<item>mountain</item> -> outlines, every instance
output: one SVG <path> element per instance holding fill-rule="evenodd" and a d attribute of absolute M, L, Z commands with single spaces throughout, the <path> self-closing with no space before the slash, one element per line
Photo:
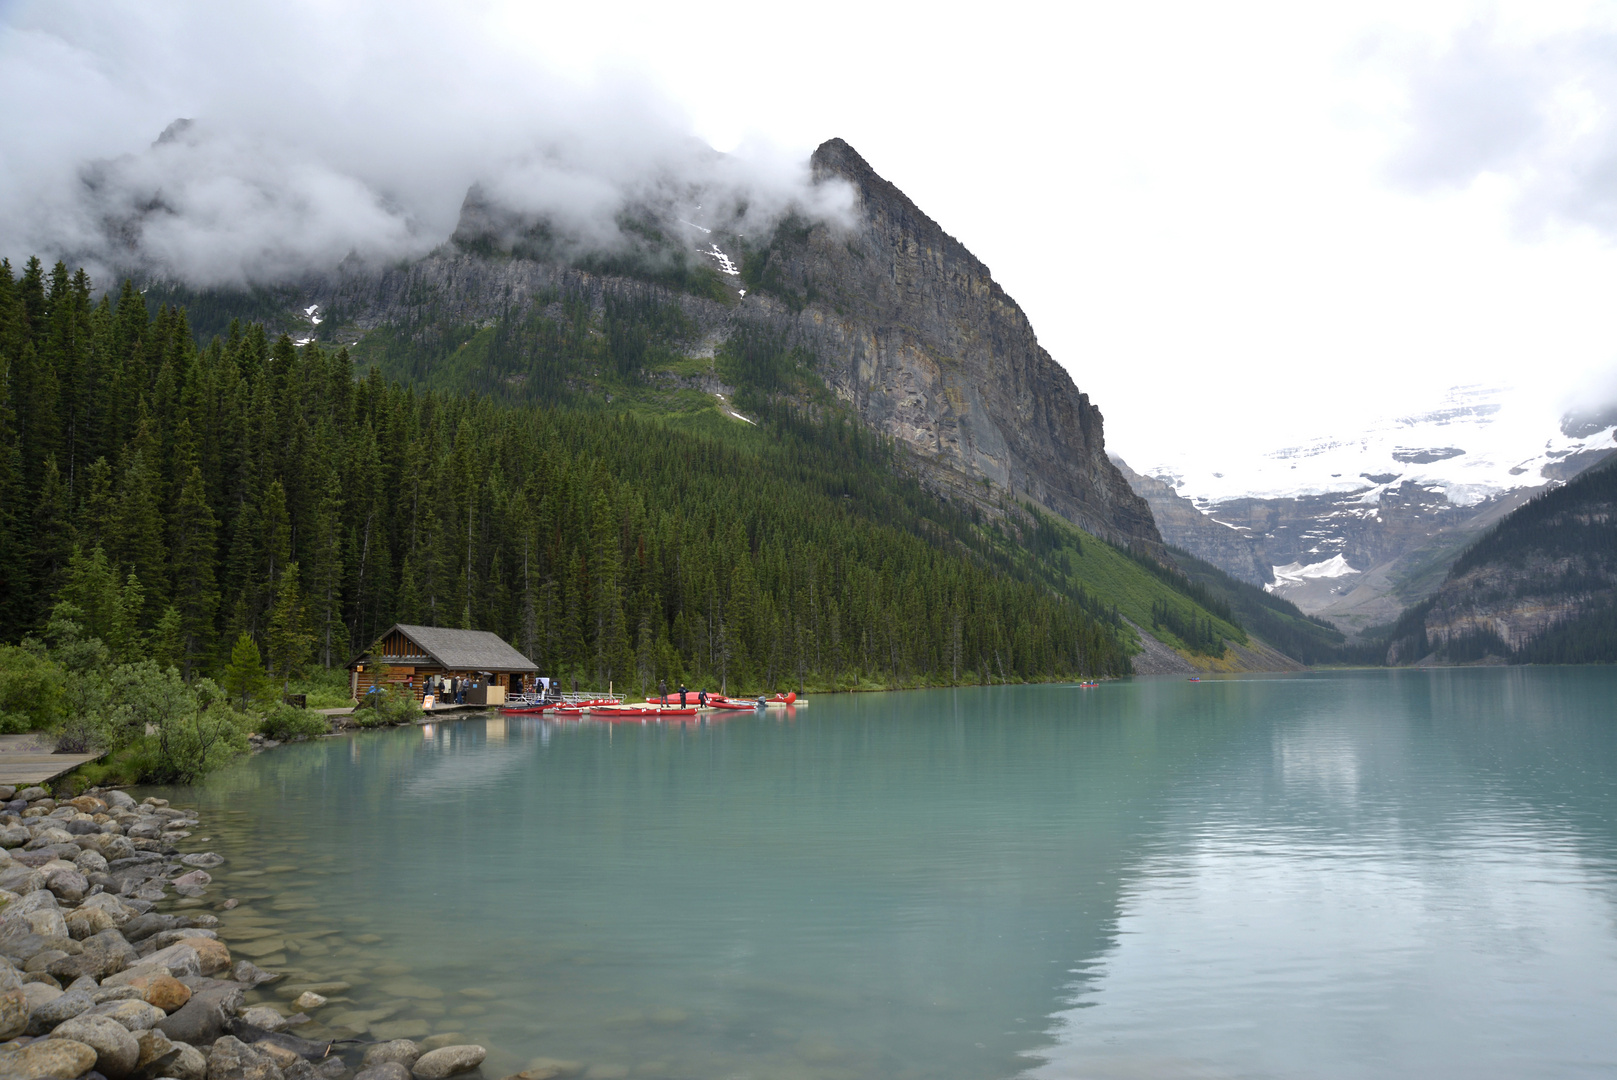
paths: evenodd
<path fill-rule="evenodd" d="M 1174 464 L 1158 464 L 1146 475 L 1128 469 L 1131 485 L 1149 502 L 1166 541 L 1212 563 L 1238 579 L 1262 585 L 1353 635 L 1393 622 L 1406 607 L 1432 594 L 1464 547 L 1539 492 L 1568 480 L 1612 455 L 1617 417 L 1598 412 L 1563 417 L 1558 427 L 1512 406 L 1507 394 L 1494 388 L 1460 387 L 1434 408 L 1386 418 L 1351 436 L 1323 436 L 1311 442 L 1247 458 L 1209 454 Z"/>
<path fill-rule="evenodd" d="M 0 575 L 0 638 L 39 629 L 62 585 L 82 573 L 142 583 L 141 633 L 156 641 L 180 611 L 185 661 L 209 669 L 224 642 L 274 623 L 288 559 L 319 577 L 322 660 L 395 620 L 486 625 L 596 679 L 664 669 L 775 683 L 791 673 L 816 685 L 897 685 L 1094 672 L 1254 669 L 1295 664 L 1248 635 L 1228 606 L 1172 567 L 1148 508 L 1106 456 L 1102 416 L 1038 344 L 1025 316 L 975 258 L 842 143 L 832 141 L 813 158 L 819 183 L 847 183 L 858 196 L 851 221 L 813 223 L 788 216 L 767 236 L 748 237 L 680 206 L 629 207 L 620 221 L 629 243 L 595 251 L 469 190 L 454 240 L 426 258 L 385 268 L 351 264 L 271 288 L 199 291 L 156 279 L 97 298 L 87 278 L 31 262 L 19 281 L 0 273 L 6 435 L 0 549 L 17 554 Z M 161 540 L 203 529 L 213 558 L 181 565 Z M 188 615 L 178 588 L 206 566 L 211 584 Z M 101 545 L 105 564 L 74 563 Z M 129 527 L 104 525 L 109 505 Z"/>
<path fill-rule="evenodd" d="M 511 341 L 540 318 L 565 324 L 568 305 L 658 312 L 665 328 L 649 334 L 669 357 L 711 358 L 732 340 L 764 341 L 799 356 L 818 382 L 866 426 L 912 450 L 922 483 L 938 494 L 995 508 L 1003 500 L 1030 500 L 1099 537 L 1160 552 L 1161 538 L 1146 505 L 1106 456 L 1102 415 L 1039 343 L 1025 314 L 976 258 L 842 141 L 834 138 L 816 149 L 811 164 L 816 183 L 847 182 L 859 198 L 847 225 L 788 218 L 761 240 L 726 234 L 723 221 L 704 226 L 694 208 L 638 207 L 623 221 L 630 246 L 606 253 L 574 251 L 549 224 L 491 205 L 480 188 L 469 192 L 452 243 L 414 264 L 312 276 L 294 286 L 230 298 L 173 292 L 195 314 L 202 333 L 223 330 L 233 304 L 302 340 L 349 345 L 360 362 L 378 361 L 387 373 L 447 386 L 443 375 L 467 360 L 455 355 L 482 331 Z M 528 347 L 484 352 L 457 388 L 520 394 L 611 393 L 593 368 L 568 369 L 564 347 L 547 370 L 534 370 Z M 696 372 L 687 367 L 672 382 L 729 398 L 738 387 L 719 372 Z"/>
<path fill-rule="evenodd" d="M 1389 634 L 1387 662 L 1504 660 L 1551 662 L 1617 662 L 1617 463 L 1607 463 L 1535 498 L 1513 512 L 1459 556 L 1436 593 L 1406 613 Z"/>

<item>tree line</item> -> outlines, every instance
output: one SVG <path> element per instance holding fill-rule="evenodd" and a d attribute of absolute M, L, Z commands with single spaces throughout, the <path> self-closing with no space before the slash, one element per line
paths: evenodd
<path fill-rule="evenodd" d="M 261 324 L 239 325 L 200 345 L 181 308 L 151 309 L 131 283 L 98 299 L 86 274 L 30 260 L 19 275 L 0 261 L 0 641 L 40 632 L 60 599 L 93 600 L 94 636 L 137 635 L 186 677 L 223 671 L 242 634 L 255 641 L 278 680 L 311 665 L 337 666 L 396 621 L 494 629 L 551 674 L 595 685 L 650 686 L 658 679 L 727 685 L 730 690 L 932 684 L 1124 673 L 1129 663 L 1115 631 L 1073 598 L 987 562 L 973 549 L 974 523 L 897 474 L 891 447 L 846 421 L 782 419 L 753 447 L 675 430 L 656 421 L 560 406 L 506 403 L 389 383 L 374 370 L 356 379 L 348 353 L 267 336 Z M 635 330 L 633 309 L 610 312 L 612 348 L 629 366 L 662 329 Z"/>

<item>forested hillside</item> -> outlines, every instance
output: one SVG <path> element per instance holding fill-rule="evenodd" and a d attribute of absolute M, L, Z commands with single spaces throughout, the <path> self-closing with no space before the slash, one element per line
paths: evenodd
<path fill-rule="evenodd" d="M 1405 613 L 1388 635 L 1387 662 L 1406 663 L 1429 657 L 1440 661 L 1467 662 L 1488 659 L 1538 663 L 1617 662 L 1617 466 L 1606 463 L 1516 509 L 1459 557 L 1438 593 Z"/>
<path fill-rule="evenodd" d="M 354 376 L 350 356 L 238 325 L 199 348 L 182 311 L 150 309 L 132 286 L 98 302 L 86 276 L 30 262 L 20 277 L 0 264 L 0 638 L 10 642 L 39 629 L 65 585 L 117 581 L 115 604 L 86 614 L 89 632 L 131 632 L 186 671 L 218 670 L 241 631 L 253 635 L 280 676 L 305 663 L 338 664 L 395 620 L 494 629 L 553 674 L 642 686 L 662 677 L 741 688 L 939 683 L 1126 672 L 1128 635 L 1106 603 L 1036 572 L 970 510 L 938 501 L 894 468 L 893 447 L 830 414 L 807 420 L 781 404 L 745 439 L 718 438 L 626 412 L 511 404 Z"/>

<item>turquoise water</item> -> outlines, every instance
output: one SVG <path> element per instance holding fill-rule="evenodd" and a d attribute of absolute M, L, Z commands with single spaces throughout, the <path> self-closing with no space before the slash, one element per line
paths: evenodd
<path fill-rule="evenodd" d="M 542 1056 L 588 1065 L 596 1076 L 871 1078 L 882 1077 L 1610 1077 L 1617 1058 L 1617 670 L 1479 669 L 1178 681 L 1140 679 L 1083 691 L 1057 685 L 815 698 L 806 708 L 697 726 L 559 724 L 519 717 L 476 719 L 275 749 L 175 797 L 201 803 L 210 847 L 230 857 L 206 903 L 239 897 L 222 930 L 237 952 L 306 981 L 352 981 L 315 1019 L 372 1035 L 451 1033 L 491 1047 L 486 1073 L 498 1078 Z"/>

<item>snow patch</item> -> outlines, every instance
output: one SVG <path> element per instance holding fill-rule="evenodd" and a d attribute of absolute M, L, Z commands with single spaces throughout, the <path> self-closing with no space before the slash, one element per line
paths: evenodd
<path fill-rule="evenodd" d="M 1311 579 L 1339 578 L 1362 572 L 1350 566 L 1342 555 L 1338 554 L 1328 560 L 1309 564 L 1295 562 L 1282 566 L 1272 566 L 1275 582 L 1265 586 L 1266 591 L 1273 592 L 1284 587 L 1300 585 Z"/>
<path fill-rule="evenodd" d="M 739 269 L 726 253 L 721 250 L 716 243 L 710 243 L 710 250 L 703 253 L 715 258 L 719 265 L 720 271 L 726 275 L 739 276 Z"/>

